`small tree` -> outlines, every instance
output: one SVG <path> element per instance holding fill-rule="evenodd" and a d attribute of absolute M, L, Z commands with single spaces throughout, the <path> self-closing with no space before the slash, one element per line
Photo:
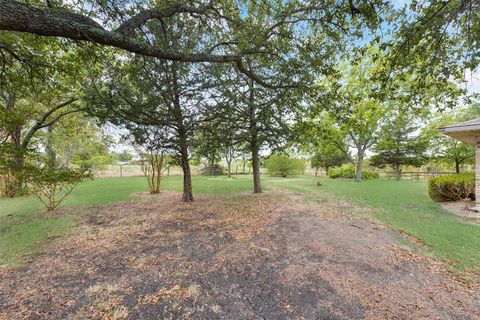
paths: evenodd
<path fill-rule="evenodd" d="M 370 165 L 382 168 L 386 166 L 392 166 L 394 171 L 396 180 L 401 180 L 401 172 L 402 166 L 414 166 L 419 167 L 424 164 L 427 158 L 426 153 L 428 142 L 424 137 L 415 133 L 420 129 L 415 123 L 413 117 L 408 115 L 403 109 L 398 112 L 391 114 L 391 120 L 384 124 L 381 130 L 380 136 L 374 148 L 376 154 L 370 158 Z"/>
<path fill-rule="evenodd" d="M 34 196 L 42 202 L 48 211 L 54 211 L 61 203 L 74 189 L 80 182 L 87 178 L 92 179 L 92 175 L 90 171 L 85 169 L 76 169 L 58 168 L 46 167 L 42 168 L 31 166 L 25 168 L 23 175 L 29 190 Z"/>
<path fill-rule="evenodd" d="M 480 116 L 479 108 L 477 104 L 473 104 L 452 114 L 442 114 L 438 117 L 431 120 L 431 124 L 425 128 L 423 134 L 430 138 L 429 146 L 431 157 L 435 162 L 439 162 L 447 166 L 454 168 L 456 173 L 460 173 L 463 165 L 475 163 L 475 146 L 460 141 L 442 134 L 439 132 L 439 128 L 445 126 L 455 123 L 470 120 Z"/>
<path fill-rule="evenodd" d="M 156 194 L 160 193 L 161 178 L 165 171 L 168 169 L 166 156 L 164 155 L 163 150 L 148 150 L 147 152 L 139 153 L 140 159 L 140 163 L 141 169 L 148 182 L 150 194 Z"/>
<path fill-rule="evenodd" d="M 166 154 L 166 147 L 169 143 L 169 132 L 167 128 L 163 128 L 151 126 L 134 126 L 130 132 L 134 146 L 140 158 L 140 163 L 141 169 L 148 182 L 149 190 L 150 194 L 156 194 L 160 193 L 161 179 L 162 175 L 168 170 L 169 159 Z"/>
<path fill-rule="evenodd" d="M 278 174 L 285 178 L 288 175 L 295 173 L 302 173 L 305 169 L 305 161 L 301 159 L 296 159 L 281 155 L 272 155 L 267 162 L 267 168 L 270 174 Z"/>
<path fill-rule="evenodd" d="M 294 158 L 293 161 L 293 172 L 297 174 L 304 174 L 306 167 L 306 161 L 303 159 Z"/>
<path fill-rule="evenodd" d="M 455 173 L 460 173 L 462 165 L 467 164 L 473 164 L 475 160 L 475 146 L 468 144 L 447 136 L 440 136 L 440 135 L 433 139 L 432 144 L 432 148 L 436 151 L 435 158 L 439 160 L 444 162 L 449 165 L 453 164 L 455 169 Z"/>
<path fill-rule="evenodd" d="M 313 157 L 311 159 L 311 165 L 315 170 L 315 176 L 317 176 L 319 168 L 324 168 L 327 173 L 330 167 L 338 167 L 351 160 L 351 158 L 343 151 L 337 147 L 337 145 L 332 142 L 327 141 L 323 141 L 319 146 Z M 343 149 L 348 150 L 348 146 Z"/>
<path fill-rule="evenodd" d="M 230 145 L 225 147 L 225 159 L 227 163 L 227 172 L 229 179 L 231 176 L 231 164 L 235 156 L 236 152 L 235 147 Z"/>

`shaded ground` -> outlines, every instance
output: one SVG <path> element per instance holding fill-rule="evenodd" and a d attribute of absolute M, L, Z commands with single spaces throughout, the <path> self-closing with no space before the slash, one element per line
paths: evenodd
<path fill-rule="evenodd" d="M 157 198 L 151 196 L 142 202 L 128 202 L 77 209 L 69 209 L 69 213 L 81 215 L 78 232 L 59 244 L 52 245 L 42 254 L 35 256 L 24 267 L 3 271 L 0 277 L 0 319 L 124 319 L 370 319 L 389 318 L 412 319 L 480 319 L 479 287 L 463 285 L 448 275 L 440 263 L 418 255 L 404 246 L 396 235 L 365 220 L 350 220 L 350 213 L 363 210 L 346 204 L 305 205 L 299 196 L 277 193 L 258 195 L 247 194 L 236 197 L 199 197 L 194 204 L 184 204 L 178 201 L 178 195 L 165 193 Z"/>

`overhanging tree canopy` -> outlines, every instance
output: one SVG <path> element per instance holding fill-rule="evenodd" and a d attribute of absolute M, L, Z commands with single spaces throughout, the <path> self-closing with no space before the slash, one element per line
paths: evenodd
<path fill-rule="evenodd" d="M 317 45 L 347 35 L 354 35 L 357 27 L 377 24 L 384 5 L 382 1 L 351 0 L 340 3 L 320 3 L 316 1 L 293 2 L 265 1 L 260 2 L 250 1 L 173 1 L 166 5 L 164 1 L 134 2 L 86 2 L 70 4 L 58 4 L 53 1 L 22 2 L 13 0 L 1 0 L 0 5 L 0 30 L 6 30 L 31 33 L 42 36 L 59 37 L 90 42 L 122 49 L 135 53 L 167 60 L 187 62 L 233 63 L 240 72 L 264 85 L 272 85 L 247 68 L 246 58 L 255 55 L 265 55 L 285 60 L 289 58 L 282 49 L 298 45 L 309 46 L 300 38 L 316 36 L 317 31 L 322 31 L 322 36 L 309 45 Z M 200 45 L 194 50 L 187 48 L 172 50 L 149 41 L 150 28 L 155 21 L 166 22 L 177 15 L 188 15 L 196 19 L 198 23 L 197 28 L 203 32 L 196 40 Z M 326 39 L 323 34 L 330 35 Z"/>

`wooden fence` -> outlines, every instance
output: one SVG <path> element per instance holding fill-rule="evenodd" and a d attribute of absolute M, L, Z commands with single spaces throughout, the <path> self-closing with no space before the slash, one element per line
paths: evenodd
<path fill-rule="evenodd" d="M 98 177 L 120 177 L 139 176 L 143 176 L 143 173 L 139 165 L 133 165 L 109 165 L 103 168 L 94 169 L 94 175 Z M 237 165 L 232 165 L 232 174 L 247 174 L 251 174 L 251 167 L 247 166 L 244 173 L 243 172 L 243 166 Z M 171 176 L 183 175 L 182 168 L 178 166 L 174 166 L 169 168 L 169 170 L 164 174 Z M 198 166 L 191 166 L 191 171 L 192 175 L 201 175 L 201 168 Z M 262 168 L 260 173 L 265 173 L 266 169 Z M 226 167 L 224 167 L 224 174 L 227 174 Z"/>
<path fill-rule="evenodd" d="M 139 165 L 110 165 L 102 169 L 94 170 L 95 176 L 102 177 L 117 177 L 140 176 L 144 176 Z M 408 171 L 404 172 L 401 172 L 401 180 L 428 180 L 429 177 L 440 176 L 455 174 L 454 172 L 439 172 L 417 171 Z M 181 167 L 171 167 L 168 173 L 164 175 L 182 175 L 183 173 Z M 379 173 L 380 178 L 387 179 L 395 179 L 395 173 L 384 171 Z M 242 166 L 232 165 L 232 174 L 242 174 L 243 168 Z M 192 175 L 200 175 L 200 167 L 191 166 Z M 315 176 L 315 170 L 311 169 L 307 169 L 304 174 Z M 247 166 L 244 174 L 251 174 L 251 168 Z M 323 171 L 318 171 L 319 176 L 324 176 L 327 174 Z M 266 169 L 262 168 L 260 173 L 266 173 Z"/>
<path fill-rule="evenodd" d="M 412 171 L 408 172 L 402 172 L 400 173 L 402 181 L 403 180 L 427 180 L 431 177 L 450 175 L 455 174 L 455 172 L 441 172 L 415 171 Z M 395 172 L 379 172 L 380 178 L 391 179 L 395 179 L 396 177 Z"/>

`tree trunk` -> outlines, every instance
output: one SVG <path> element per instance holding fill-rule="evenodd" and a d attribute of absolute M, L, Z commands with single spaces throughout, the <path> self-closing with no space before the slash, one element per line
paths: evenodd
<path fill-rule="evenodd" d="M 213 157 L 212 157 L 210 161 L 209 160 L 210 164 L 210 175 L 213 176 L 215 175 L 215 170 L 214 165 L 215 167 L 215 161 Z"/>
<path fill-rule="evenodd" d="M 24 180 L 22 176 L 23 171 L 24 173 L 25 165 L 25 154 L 23 150 L 19 150 L 21 151 L 16 151 L 15 157 L 14 162 L 15 160 L 15 170 L 13 182 L 10 186 L 10 190 L 9 190 L 11 197 L 17 196 L 19 192 L 23 189 L 24 185 Z"/>
<path fill-rule="evenodd" d="M 317 166 L 315 169 L 315 176 L 319 176 L 318 175 L 319 168 Z"/>
<path fill-rule="evenodd" d="M 227 161 L 227 165 L 228 175 L 229 179 L 231 176 L 231 160 L 229 161 Z"/>
<path fill-rule="evenodd" d="M 190 168 L 188 155 L 188 151 L 186 147 L 186 144 L 182 144 L 181 147 L 181 161 L 183 173 L 183 190 L 182 201 L 186 202 L 190 202 L 194 200 L 192 190 L 191 172 Z"/>
<path fill-rule="evenodd" d="M 162 171 L 164 158 L 163 154 L 158 155 L 157 153 L 155 161 L 156 165 L 156 186 L 155 193 L 160 193 L 161 183 Z"/>
<path fill-rule="evenodd" d="M 226 150 L 225 157 L 225 159 L 227 163 L 228 177 L 231 178 L 231 164 L 233 160 L 234 156 L 234 150 L 232 146 L 228 146 Z M 231 144 L 231 141 L 230 142 Z"/>
<path fill-rule="evenodd" d="M 47 155 L 48 159 L 47 164 L 50 168 L 55 168 L 57 160 L 56 161 L 57 156 L 52 143 L 53 125 L 51 125 L 47 127 L 48 132 L 46 140 L 45 151 Z"/>
<path fill-rule="evenodd" d="M 456 158 L 455 160 L 455 171 L 457 174 L 460 173 L 460 163 Z"/>
<path fill-rule="evenodd" d="M 260 175 L 259 150 L 258 131 L 257 125 L 256 108 L 254 98 L 254 94 L 253 90 L 254 88 L 253 81 L 249 79 L 249 120 L 250 142 L 250 148 L 252 155 L 253 182 L 254 186 L 253 191 L 255 193 L 262 193 Z"/>
<path fill-rule="evenodd" d="M 24 183 L 22 176 L 25 166 L 25 151 L 22 147 L 21 140 L 22 131 L 21 127 L 16 127 L 13 132 L 10 133 L 11 138 L 12 152 L 11 156 L 13 167 L 9 170 L 12 177 L 11 181 L 6 187 L 5 194 L 9 197 L 15 197 L 22 190 Z"/>
<path fill-rule="evenodd" d="M 357 182 L 361 182 L 362 180 L 362 173 L 364 156 L 364 152 L 363 148 L 357 148 L 357 157 L 356 170 L 356 174 L 355 181 Z"/>
<path fill-rule="evenodd" d="M 186 202 L 190 202 L 194 200 L 192 190 L 192 185 L 191 172 L 189 163 L 188 144 L 188 131 L 184 121 L 184 116 L 182 111 L 182 107 L 180 101 L 180 90 L 177 77 L 176 64 L 173 62 L 171 71 L 172 73 L 173 99 L 174 115 L 176 122 L 177 126 L 177 130 L 179 141 L 179 149 L 181 158 L 181 162 L 183 173 L 183 190 L 182 201 Z"/>
<path fill-rule="evenodd" d="M 394 165 L 394 169 L 395 175 L 396 180 L 399 181 L 401 180 L 401 178 L 400 163 L 399 165 L 398 163 Z"/>
<path fill-rule="evenodd" d="M 256 193 L 261 193 L 262 191 L 261 187 L 260 172 L 260 167 L 259 160 L 258 149 L 252 149 L 252 159 L 253 179 L 254 187 L 253 192 Z"/>

